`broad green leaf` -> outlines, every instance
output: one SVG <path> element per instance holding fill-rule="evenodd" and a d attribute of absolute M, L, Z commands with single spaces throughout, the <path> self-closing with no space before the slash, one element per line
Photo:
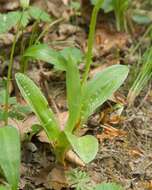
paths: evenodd
<path fill-rule="evenodd" d="M 102 10 L 103 9 L 105 13 L 109 13 L 109 12 L 113 11 L 113 9 L 112 0 L 104 0 L 104 2 L 102 6 Z"/>
<path fill-rule="evenodd" d="M 64 49 L 60 51 L 61 56 L 63 56 L 66 61 L 69 61 L 69 56 L 72 57 L 72 58 L 75 62 L 77 65 L 82 61 L 83 55 L 81 51 L 77 48 L 73 47 L 66 47 L 68 48 L 64 48 Z"/>
<path fill-rule="evenodd" d="M 112 0 L 104 0 L 104 1 L 101 7 L 104 11 L 106 13 L 107 13 L 113 10 Z M 94 6 L 96 4 L 97 0 L 91 0 L 91 2 Z"/>
<path fill-rule="evenodd" d="M 81 117 L 82 121 L 86 121 L 89 116 L 102 104 L 119 88 L 122 84 L 126 78 L 128 74 L 128 70 L 129 71 L 127 66 L 118 65 L 114 65 L 114 66 L 109 67 L 104 70 L 96 75 L 94 78 L 87 83 L 83 90 L 82 109 Z"/>
<path fill-rule="evenodd" d="M 66 79 L 67 97 L 69 113 L 68 124 L 67 122 L 66 130 L 72 132 L 72 131 L 77 123 L 79 118 L 81 105 L 81 87 L 80 76 L 76 61 L 72 56 L 68 56 L 67 58 L 69 59 L 66 63 Z"/>
<path fill-rule="evenodd" d="M 121 186 L 114 183 L 102 183 L 104 184 L 100 184 L 96 186 L 94 190 L 123 190 Z"/>
<path fill-rule="evenodd" d="M 56 140 L 58 137 L 60 132 L 58 124 L 53 113 L 51 109 L 49 109 L 48 103 L 46 99 L 40 90 L 35 84 L 32 80 L 25 75 L 20 73 L 17 73 L 16 75 L 16 79 L 18 87 L 19 87 L 20 91 L 24 98 L 28 103 L 31 107 L 34 113 L 36 114 L 40 121 L 48 136 L 49 140 Z"/>
<path fill-rule="evenodd" d="M 21 19 L 20 23 L 21 21 L 21 26 L 26 27 L 28 24 L 30 19 L 30 15 L 29 15 L 28 11 L 23 11 L 25 12 L 21 13 Z"/>
<path fill-rule="evenodd" d="M 7 186 L 1 185 L 0 186 L 0 190 L 11 190 L 11 188 Z"/>
<path fill-rule="evenodd" d="M 98 149 L 98 142 L 96 138 L 94 136 L 88 135 L 81 137 L 77 137 L 74 135 L 68 132 L 65 132 L 66 135 L 68 140 L 71 145 L 73 149 L 78 155 L 82 161 L 85 161 L 83 162 L 88 163 L 94 159 L 97 153 Z"/>
<path fill-rule="evenodd" d="M 30 16 L 36 20 L 40 20 L 46 22 L 50 22 L 51 20 L 50 16 L 43 10 L 40 9 L 40 8 L 33 6 L 32 6 L 29 8 L 29 12 Z"/>
<path fill-rule="evenodd" d="M 148 24 L 152 21 L 152 17 L 151 19 L 150 16 L 145 14 L 146 15 L 142 14 L 141 14 L 137 12 L 138 13 L 135 12 L 132 17 L 133 21 L 139 24 Z"/>
<path fill-rule="evenodd" d="M 34 45 L 28 48 L 25 52 L 23 56 L 26 57 L 31 57 L 31 58 L 47 62 L 52 64 L 55 65 L 56 68 L 61 70 L 65 70 L 65 67 L 63 62 L 61 58 L 63 58 L 59 55 L 60 54 L 47 46 L 49 45 L 43 44 L 37 44 L 39 45 Z"/>
<path fill-rule="evenodd" d="M 7 32 L 14 26 L 18 23 L 21 16 L 21 12 L 17 11 L 12 11 L 14 12 L 11 12 L 7 14 L 0 14 L 0 33 L 5 33 Z"/>
<path fill-rule="evenodd" d="M 3 171 L 4 174 L 6 179 L 12 188 L 12 190 L 14 190 L 18 189 L 19 177 L 20 159 L 20 141 L 19 134 L 16 128 L 8 126 L 9 127 L 4 127 L 0 128 L 0 166 Z"/>

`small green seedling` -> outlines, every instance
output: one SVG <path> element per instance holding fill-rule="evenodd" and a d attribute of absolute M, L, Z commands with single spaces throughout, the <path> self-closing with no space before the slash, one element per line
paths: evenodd
<path fill-rule="evenodd" d="M 76 190 L 85 190 L 83 189 L 88 190 L 123 190 L 121 186 L 114 183 L 103 183 L 95 185 L 91 180 L 89 175 L 84 171 L 82 171 L 78 169 L 74 169 L 70 171 L 66 173 L 66 175 L 68 183 L 70 186 L 70 187 L 75 189 Z"/>
<path fill-rule="evenodd" d="M 26 9 L 23 6 L 23 2 L 24 4 L 25 7 L 26 2 L 25 4 L 24 2 L 20 1 L 22 2 L 21 6 L 22 4 L 23 11 L 13 11 L 8 13 L 0 14 L 0 33 L 5 33 L 9 31 L 12 27 L 14 27 L 20 22 L 21 27 L 26 27 L 30 20 L 38 20 L 44 22 L 50 22 L 51 20 L 50 16 L 44 11 L 37 7 L 33 6 L 27 6 Z"/>
<path fill-rule="evenodd" d="M 5 127 L 1 127 L 0 130 L 0 169 L 1 173 L 5 178 L 7 182 L 7 185 L 0 185 L 0 190 L 16 190 L 18 189 L 19 179 L 20 160 L 20 140 L 19 133 L 16 128 L 9 126 Z"/>
<path fill-rule="evenodd" d="M 84 163 L 88 163 L 94 159 L 97 153 L 98 149 L 98 142 L 96 138 L 90 135 L 79 137 L 75 135 L 78 128 L 83 126 L 83 124 L 87 122 L 88 118 L 95 112 L 98 107 L 104 103 L 107 99 L 111 97 L 114 92 L 119 88 L 126 78 L 128 74 L 128 66 L 116 65 L 112 66 L 100 72 L 92 79 L 88 81 L 87 80 L 91 62 L 92 62 L 92 52 L 95 29 L 97 14 L 103 1 L 104 0 L 99 0 L 93 10 L 91 22 L 90 26 L 90 30 L 88 42 L 88 49 L 86 61 L 86 68 L 83 76 L 81 81 L 79 70 L 78 67 L 78 62 L 80 62 L 80 51 L 73 49 L 69 48 L 63 51 L 59 52 L 54 52 L 46 45 L 41 44 L 33 46 L 25 52 L 24 56 L 42 60 L 50 63 L 54 64 L 56 68 L 63 70 L 66 74 L 66 81 L 67 101 L 68 105 L 69 115 L 68 119 L 63 130 L 58 120 L 55 115 L 49 107 L 47 101 L 38 87 L 34 83 L 34 82 L 25 75 L 20 73 L 16 73 L 16 81 L 21 93 L 39 119 L 54 149 L 54 152 L 58 161 L 63 163 L 65 159 L 65 156 L 68 150 L 73 149 L 74 151 L 80 158 Z"/>
<path fill-rule="evenodd" d="M 90 177 L 85 171 L 82 171 L 78 169 L 74 169 L 72 170 L 67 172 L 66 175 L 67 180 L 70 187 L 70 188 L 74 188 L 76 190 L 92 190 L 93 186 L 91 182 Z"/>

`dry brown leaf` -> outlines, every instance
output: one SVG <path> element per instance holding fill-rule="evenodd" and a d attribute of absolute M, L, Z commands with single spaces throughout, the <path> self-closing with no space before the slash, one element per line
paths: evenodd
<path fill-rule="evenodd" d="M 110 100 L 118 104 L 125 105 L 127 105 L 127 101 L 125 96 L 122 94 L 118 92 L 114 93 L 111 97 Z"/>
<path fill-rule="evenodd" d="M 66 5 L 68 5 L 69 1 L 70 0 L 62 0 L 62 2 Z"/>
<path fill-rule="evenodd" d="M 125 49 L 126 46 L 128 42 L 129 37 L 128 34 L 124 33 L 119 33 L 115 31 L 111 31 L 108 27 L 98 27 L 96 31 L 96 35 L 94 48 L 97 52 L 99 56 L 104 54 L 108 52 L 112 49 L 114 48 L 114 49 L 118 48 L 119 49 Z"/>
<path fill-rule="evenodd" d="M 125 120 L 125 117 L 121 115 L 122 113 L 123 107 L 119 107 L 121 108 L 115 110 L 112 108 L 108 108 L 104 110 L 100 113 L 100 117 L 99 122 L 105 125 L 115 125 L 120 123 Z"/>
<path fill-rule="evenodd" d="M 19 130 L 21 138 L 21 140 L 24 140 L 25 136 L 25 134 L 26 134 L 32 131 L 31 126 L 34 124 L 39 124 L 39 122 L 36 116 L 35 115 L 31 115 L 29 116 L 24 120 L 20 120 L 10 119 L 10 117 L 8 121 L 9 125 L 11 125 L 15 127 Z"/>
<path fill-rule="evenodd" d="M 127 133 L 125 131 L 118 129 L 115 128 L 111 126 L 101 126 L 103 127 L 103 131 L 102 134 L 98 134 L 97 137 L 98 138 L 100 142 L 102 142 L 106 139 L 112 140 L 117 137 L 121 137 L 126 136 Z"/>
<path fill-rule="evenodd" d="M 18 8 L 19 6 L 19 1 L 17 0 L 6 0 L 8 1 L 4 0 L 1 0 L 0 3 L 0 11 L 3 11 L 1 12 L 6 11 L 11 11 Z"/>
<path fill-rule="evenodd" d="M 68 118 L 68 111 L 63 111 L 65 112 L 60 112 L 58 116 L 60 122 L 60 126 L 61 130 L 64 130 L 65 125 Z"/>
<path fill-rule="evenodd" d="M 84 167 L 85 165 L 85 163 L 78 157 L 76 153 L 71 150 L 70 150 L 66 153 L 66 157 L 65 155 L 67 161 L 68 161 L 78 166 Z"/>
<path fill-rule="evenodd" d="M 5 33 L 7 34 L 0 34 L 0 43 L 7 45 L 8 45 L 12 44 L 14 39 L 14 35 L 10 33 Z"/>
<path fill-rule="evenodd" d="M 50 142 L 45 131 L 44 130 L 42 131 L 41 132 L 37 134 L 37 136 L 40 142 L 46 143 L 50 143 Z"/>
<path fill-rule="evenodd" d="M 129 150 L 129 155 L 135 157 L 139 157 L 143 156 L 143 152 L 137 148 L 133 148 Z"/>
<path fill-rule="evenodd" d="M 61 190 L 63 188 L 67 187 L 68 185 L 68 183 L 65 176 L 65 168 L 61 166 L 57 165 L 59 166 L 57 166 L 54 168 L 52 170 L 47 177 L 47 183 L 50 189 Z"/>
<path fill-rule="evenodd" d="M 152 190 L 152 180 L 150 180 L 150 181 L 146 183 L 146 186 L 147 190 Z"/>

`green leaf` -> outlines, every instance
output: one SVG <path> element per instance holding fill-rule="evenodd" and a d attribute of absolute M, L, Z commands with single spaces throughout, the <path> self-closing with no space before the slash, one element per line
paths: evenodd
<path fill-rule="evenodd" d="M 21 26 L 26 27 L 28 24 L 30 19 L 30 15 L 29 15 L 28 11 L 23 11 L 25 12 L 21 13 L 21 19 L 20 23 L 21 21 Z"/>
<path fill-rule="evenodd" d="M 149 17 L 149 15 L 144 14 L 146 15 L 138 13 L 134 13 L 132 17 L 133 21 L 137 23 L 138 24 L 149 24 L 152 20 L 152 18 Z"/>
<path fill-rule="evenodd" d="M 82 109 L 81 117 L 82 121 L 86 121 L 91 114 L 102 104 L 119 88 L 126 78 L 128 74 L 128 70 L 129 71 L 127 66 L 118 65 L 114 65 L 114 66 L 109 67 L 104 70 L 96 75 L 94 78 L 87 83 L 83 90 Z"/>
<path fill-rule="evenodd" d="M 67 56 L 68 61 L 66 63 L 66 80 L 67 96 L 69 112 L 69 116 L 68 121 L 66 128 L 67 131 L 72 132 L 72 131 L 77 123 L 80 115 L 81 101 L 81 87 L 80 76 L 76 61 L 72 55 L 70 56 L 71 55 Z"/>
<path fill-rule="evenodd" d="M 6 91 L 5 90 L 1 90 L 0 93 L 0 104 L 4 105 L 5 103 L 5 99 Z M 12 105 L 17 103 L 16 98 L 17 97 L 10 97 L 8 102 L 10 102 L 8 103 Z"/>
<path fill-rule="evenodd" d="M 28 7 L 30 3 L 30 0 L 20 0 L 20 4 L 23 9 L 29 8 Z"/>
<path fill-rule="evenodd" d="M 1 90 L 0 93 L 0 104 L 4 105 L 5 103 L 5 99 L 6 91 L 5 90 Z M 12 105 L 17 103 L 16 98 L 17 97 L 10 97 L 9 100 L 9 104 L 11 104 Z"/>
<path fill-rule="evenodd" d="M 12 11 L 14 12 L 11 12 L 7 14 L 0 14 L 0 33 L 5 33 L 7 32 L 14 26 L 18 23 L 21 16 L 21 12 L 17 11 Z"/>
<path fill-rule="evenodd" d="M 103 9 L 105 13 L 108 13 L 114 10 L 112 9 L 114 8 L 112 4 L 112 0 L 104 0 L 104 2 L 102 6 L 102 10 Z"/>
<path fill-rule="evenodd" d="M 16 128 L 7 126 L 9 127 L 4 127 L 0 128 L 0 166 L 8 182 L 12 188 L 12 190 L 14 190 L 18 189 L 19 177 L 20 159 L 20 141 L 19 134 Z"/>
<path fill-rule="evenodd" d="M 0 185 L 0 190 L 11 190 L 11 188 L 7 186 Z"/>
<path fill-rule="evenodd" d="M 40 20 L 46 22 L 50 22 L 51 20 L 50 16 L 44 11 L 37 7 L 33 6 L 32 5 L 29 9 L 29 12 L 30 16 L 36 20 Z"/>
<path fill-rule="evenodd" d="M 74 60 L 76 64 L 78 64 L 82 61 L 83 55 L 81 51 L 77 48 L 73 47 L 66 47 L 68 48 L 64 48 L 64 49 L 60 51 L 61 56 L 63 56 L 66 61 L 69 61 L 69 57 L 70 57 Z"/>
<path fill-rule="evenodd" d="M 97 153 L 98 149 L 98 142 L 96 138 L 90 135 L 88 135 L 81 137 L 77 137 L 74 135 L 68 132 L 65 132 L 66 135 L 68 140 L 71 145 L 73 149 L 78 155 L 80 158 L 81 159 L 86 163 L 88 163 L 94 159 Z"/>
<path fill-rule="evenodd" d="M 77 169 L 73 169 L 67 172 L 66 171 L 66 176 L 68 183 L 69 184 L 71 188 L 73 188 L 77 190 L 92 190 L 92 189 L 91 185 L 92 187 L 90 176 L 84 171 L 79 170 L 81 169 L 75 168 Z"/>
<path fill-rule="evenodd" d="M 37 44 L 39 45 L 34 45 L 28 48 L 25 52 L 23 56 L 26 57 L 31 57 L 31 58 L 47 62 L 52 64 L 55 65 L 56 68 L 61 70 L 65 70 L 65 68 L 64 61 L 62 61 L 61 57 L 58 52 L 55 51 L 48 47 L 48 45 L 44 44 Z"/>
<path fill-rule="evenodd" d="M 114 183 L 104 183 L 97 185 L 94 190 L 123 190 L 121 186 Z"/>
<path fill-rule="evenodd" d="M 106 13 L 107 13 L 113 10 L 113 8 L 112 1 L 114 0 L 104 0 L 104 1 L 101 7 L 104 11 Z M 97 2 L 97 0 L 91 0 L 91 2 L 94 6 Z"/>
<path fill-rule="evenodd" d="M 16 79 L 18 87 L 19 87 L 20 91 L 24 98 L 28 103 L 31 107 L 34 113 L 36 114 L 40 121 L 47 134 L 49 139 L 54 141 L 54 140 L 58 139 L 59 134 L 60 132 L 58 124 L 53 113 L 51 109 L 49 109 L 48 103 L 46 99 L 40 90 L 34 83 L 32 80 L 25 75 L 20 73 L 17 73 L 16 75 Z"/>

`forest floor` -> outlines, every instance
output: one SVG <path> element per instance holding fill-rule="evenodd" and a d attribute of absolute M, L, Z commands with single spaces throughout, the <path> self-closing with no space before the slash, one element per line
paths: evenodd
<path fill-rule="evenodd" d="M 97 111 L 89 120 L 86 128 L 82 128 L 81 134 L 92 134 L 97 137 L 100 143 L 100 147 L 96 158 L 89 164 L 84 167 L 79 167 L 80 170 L 88 173 L 92 183 L 111 182 L 115 182 L 122 185 L 126 190 L 152 190 L 152 93 L 151 84 L 148 84 L 142 92 L 136 99 L 133 105 L 129 107 L 126 98 L 131 85 L 134 79 L 134 74 L 136 70 L 138 59 L 138 52 L 131 55 L 130 51 L 135 45 L 134 43 L 139 40 L 145 31 L 145 26 L 135 26 L 132 34 L 117 32 L 113 23 L 113 14 L 105 15 L 101 12 L 97 23 L 96 36 L 94 47 L 94 53 L 93 62 L 90 73 L 90 79 L 94 74 L 108 66 L 121 63 L 130 66 L 131 73 L 123 86 L 115 93 L 113 97 L 101 106 Z M 30 142 L 24 141 L 22 144 L 22 157 L 21 172 L 20 189 L 27 190 L 42 190 L 54 188 L 55 190 L 70 189 L 65 177 L 64 172 L 76 167 L 69 163 L 64 169 L 55 163 L 55 158 L 51 151 L 50 146 L 47 142 L 44 132 L 32 137 Z M 54 50 L 60 50 L 66 47 L 74 46 L 79 48 L 86 53 L 87 36 L 90 14 L 89 9 L 81 15 L 66 4 L 66 1 L 50 0 L 46 3 L 42 0 L 34 0 L 34 4 L 41 7 L 58 20 L 50 29 L 42 41 L 48 43 Z M 59 110 L 60 118 L 64 122 L 67 115 L 67 111 L 65 85 L 65 74 L 54 70 L 50 65 L 38 61 L 35 63 L 31 63 L 27 72 L 30 77 L 40 86 L 48 99 L 53 101 Z M 22 121 L 15 121 L 10 119 L 10 123 L 19 127 L 22 133 L 29 132 L 31 125 L 37 122 L 36 116 L 30 114 Z M 11 32 L 6 36 L 0 37 L 0 47 L 8 54 L 12 44 L 11 35 L 15 35 Z M 18 2 L 14 0 L 13 1 L 3 2 L 0 5 L 1 12 L 5 12 L 12 9 L 14 10 L 18 9 Z M 6 76 L 8 59 L 3 62 L 1 59 L 0 72 L 1 79 Z M 14 61 L 14 72 L 18 69 L 19 61 L 19 54 L 16 49 Z M 31 25 L 26 28 L 26 36 L 30 35 Z M 12 83 L 11 95 L 14 95 L 16 86 Z M 143 48 L 148 44 L 146 37 L 142 43 Z M 80 71 L 83 70 L 83 62 L 80 66 Z M 43 25 L 40 25 L 40 30 L 43 30 Z"/>

